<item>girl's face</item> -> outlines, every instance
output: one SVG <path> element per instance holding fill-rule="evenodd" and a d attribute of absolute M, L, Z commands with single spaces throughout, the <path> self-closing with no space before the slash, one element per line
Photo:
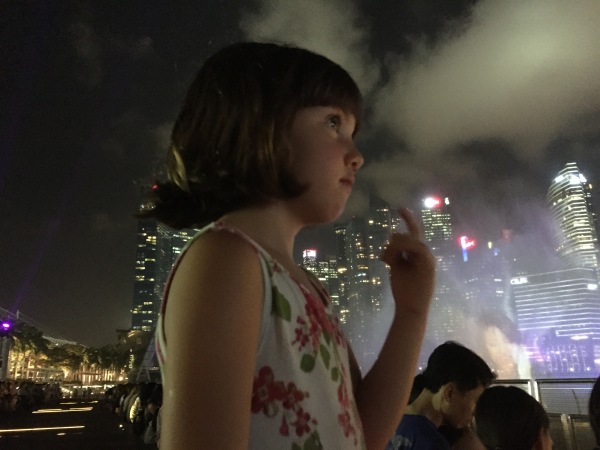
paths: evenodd
<path fill-rule="evenodd" d="M 365 161 L 352 140 L 356 124 L 355 117 L 339 108 L 318 106 L 303 108 L 296 112 L 290 129 L 289 140 L 293 173 L 299 182 L 308 186 L 307 190 L 297 198 L 293 198 L 288 201 L 291 208 L 303 226 L 330 222 L 334 220 L 342 213 L 355 181 L 355 174 Z"/>

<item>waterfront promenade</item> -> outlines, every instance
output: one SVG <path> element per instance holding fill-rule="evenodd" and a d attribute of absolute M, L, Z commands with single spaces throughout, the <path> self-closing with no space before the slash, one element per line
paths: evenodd
<path fill-rule="evenodd" d="M 149 450 L 157 448 L 151 445 L 144 445 L 140 437 L 134 435 L 129 424 L 121 423 L 119 417 L 111 411 L 102 400 L 78 399 L 64 399 L 51 408 L 40 409 L 32 412 L 19 412 L 8 415 L 0 415 L 0 449 L 5 450 L 82 450 L 129 450 Z"/>
<path fill-rule="evenodd" d="M 76 449 L 91 450 L 129 450 L 155 449 L 155 445 L 144 445 L 140 437 L 134 435 L 130 423 L 125 423 L 112 409 L 112 404 L 102 398 L 66 398 L 31 412 L 0 413 L 0 450 L 72 450 Z M 550 416 L 550 431 L 555 444 L 554 450 L 590 450 L 595 444 L 587 415 L 587 405 L 594 378 L 585 379 L 539 380 L 497 380 L 495 384 L 512 385 L 522 388 L 533 395 L 543 404 Z"/>

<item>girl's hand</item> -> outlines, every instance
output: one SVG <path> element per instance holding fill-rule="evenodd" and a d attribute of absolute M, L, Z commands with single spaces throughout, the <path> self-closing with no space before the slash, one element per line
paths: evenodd
<path fill-rule="evenodd" d="M 379 258 L 390 266 L 391 289 L 396 305 L 396 310 L 418 314 L 427 314 L 435 285 L 435 258 L 424 241 L 423 232 L 412 213 L 407 208 L 400 208 L 399 213 L 404 220 L 409 230 L 405 233 L 393 233 L 390 238 L 390 242 Z"/>

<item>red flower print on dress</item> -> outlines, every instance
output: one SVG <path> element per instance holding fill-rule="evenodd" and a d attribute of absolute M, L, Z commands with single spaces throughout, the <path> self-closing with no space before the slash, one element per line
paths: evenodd
<path fill-rule="evenodd" d="M 297 317 L 297 322 L 299 326 L 295 328 L 295 338 L 292 344 L 299 344 L 298 350 L 302 350 L 306 345 L 310 339 L 310 333 L 309 333 L 306 321 L 301 317 Z"/>
<path fill-rule="evenodd" d="M 353 436 L 356 443 L 357 435 L 356 430 L 352 422 L 352 417 L 350 413 L 351 405 L 350 394 L 348 390 L 347 373 L 343 368 L 341 372 L 340 382 L 337 391 L 340 404 L 342 411 L 338 416 L 338 421 L 344 431 L 344 435 L 347 437 L 351 435 Z"/>
<path fill-rule="evenodd" d="M 299 390 L 294 382 L 289 382 L 286 387 L 284 382 L 275 380 L 273 369 L 269 366 L 264 366 L 259 371 L 254 381 L 251 409 L 252 413 L 264 413 L 267 417 L 274 418 L 281 413 L 281 422 L 279 428 L 279 433 L 284 436 L 288 436 L 290 432 L 290 425 L 295 428 L 296 435 L 300 437 L 312 431 L 311 426 L 317 425 L 318 421 L 302 408 L 302 401 L 309 396 L 309 393 Z"/>
<path fill-rule="evenodd" d="M 296 420 L 290 424 L 295 427 L 297 436 L 300 437 L 305 433 L 309 433 L 311 429 L 309 424 L 316 424 L 315 420 L 311 418 L 310 414 L 306 412 L 300 407 L 296 412 Z"/>
<path fill-rule="evenodd" d="M 348 436 L 353 435 L 356 443 L 356 431 L 352 423 L 351 417 L 348 411 L 346 411 L 338 415 L 338 421 L 342 428 L 344 432 L 345 437 L 350 437 Z"/>
<path fill-rule="evenodd" d="M 314 298 L 310 292 L 304 292 L 306 300 L 305 307 L 306 314 L 309 320 L 308 331 L 313 349 L 316 352 L 319 346 L 319 342 L 324 326 L 327 327 L 328 320 L 323 321 L 323 306 Z"/>
<path fill-rule="evenodd" d="M 251 406 L 251 412 L 256 413 L 262 410 L 267 417 L 274 417 L 278 412 L 279 408 L 277 402 L 282 400 L 285 395 L 285 388 L 283 382 L 275 382 L 272 368 L 268 366 L 264 366 L 259 371 L 258 375 L 254 381 Z"/>
<path fill-rule="evenodd" d="M 281 424 L 279 430 L 280 434 L 284 436 L 289 436 L 289 427 L 285 415 L 283 415 L 282 418 Z"/>
<path fill-rule="evenodd" d="M 284 393 L 283 403 L 283 407 L 286 409 L 296 410 L 299 404 L 304 398 L 308 396 L 308 395 L 301 391 L 297 389 L 296 384 L 292 382 L 288 384 L 287 388 Z"/>
<path fill-rule="evenodd" d="M 304 286 L 300 285 L 300 288 L 305 298 L 305 311 L 308 322 L 302 317 L 298 316 L 296 321 L 299 326 L 295 328 L 295 339 L 291 344 L 299 344 L 299 350 L 302 350 L 309 341 L 314 355 L 318 352 L 320 341 L 325 332 L 327 336 L 334 336 L 342 331 L 337 330 L 321 301 L 313 296 Z M 329 342 L 329 337 L 325 339 Z"/>

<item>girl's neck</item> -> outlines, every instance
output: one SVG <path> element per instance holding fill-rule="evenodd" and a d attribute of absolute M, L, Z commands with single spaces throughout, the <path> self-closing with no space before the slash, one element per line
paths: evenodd
<path fill-rule="evenodd" d="M 249 207 L 226 214 L 221 217 L 220 221 L 238 228 L 254 240 L 281 264 L 287 267 L 296 265 L 293 258 L 294 240 L 301 227 L 293 221 L 283 208 L 280 207 L 278 203 L 274 202 L 266 206 L 254 207 Z"/>

